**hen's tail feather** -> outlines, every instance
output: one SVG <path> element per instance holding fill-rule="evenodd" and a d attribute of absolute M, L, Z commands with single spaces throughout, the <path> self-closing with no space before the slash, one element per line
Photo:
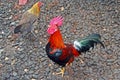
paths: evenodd
<path fill-rule="evenodd" d="M 21 30 L 20 30 L 22 26 L 23 25 L 19 25 L 15 27 L 17 28 L 14 29 L 14 34 L 22 33 L 21 32 Z"/>
<path fill-rule="evenodd" d="M 101 36 L 98 34 L 94 34 L 96 33 L 92 34 L 80 40 L 74 42 L 74 47 L 80 52 L 84 52 L 89 51 L 90 48 L 94 48 L 95 45 L 100 44 L 101 44 L 101 45 L 104 49 L 104 45 L 101 41 Z"/>

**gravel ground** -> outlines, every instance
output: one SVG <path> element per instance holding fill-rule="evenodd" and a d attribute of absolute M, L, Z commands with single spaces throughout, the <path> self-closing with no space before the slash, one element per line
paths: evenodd
<path fill-rule="evenodd" d="M 12 34 L 12 30 L 11 27 L 17 25 L 19 21 L 21 14 L 26 10 L 31 7 L 31 5 L 35 3 L 38 0 L 29 0 L 29 1 L 26 5 L 21 7 L 15 6 L 18 3 L 17 0 L 1 0 L 0 3 L 0 57 L 0 80 L 120 80 L 120 0 L 41 0 L 44 4 L 41 9 L 41 14 L 38 23 L 39 24 L 35 26 L 35 33 L 38 37 L 39 38 L 34 41 L 33 41 L 23 38 L 18 39 L 16 42 L 19 45 L 14 45 L 15 42 L 11 42 L 10 39 Z M 61 29 L 63 36 L 65 42 L 72 42 L 76 39 L 80 38 L 87 35 L 91 33 L 100 33 L 102 36 L 102 40 L 104 43 L 106 48 L 104 50 L 102 47 L 98 46 L 93 50 L 84 54 L 77 58 L 75 60 L 72 65 L 73 66 L 68 67 L 63 78 L 61 75 L 57 75 L 53 73 L 58 72 L 60 67 L 49 60 L 50 59 L 46 56 L 45 49 L 45 45 L 47 44 L 47 40 L 49 36 L 46 31 L 48 23 L 49 23 L 50 19 L 61 14 L 65 19 L 63 25 Z M 85 63 L 81 63 L 80 59 L 81 57 L 84 62 Z"/>

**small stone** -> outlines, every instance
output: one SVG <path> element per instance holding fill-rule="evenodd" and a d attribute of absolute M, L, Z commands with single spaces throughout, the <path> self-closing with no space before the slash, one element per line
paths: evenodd
<path fill-rule="evenodd" d="M 31 80 L 37 80 L 33 78 L 32 78 Z"/>
<path fill-rule="evenodd" d="M 64 7 L 61 7 L 61 11 L 65 10 L 64 9 Z"/>
<path fill-rule="evenodd" d="M 17 73 L 15 72 L 13 72 L 13 76 L 17 76 Z"/>
<path fill-rule="evenodd" d="M 114 68 L 113 73 L 120 73 L 120 69 L 115 69 Z"/>
<path fill-rule="evenodd" d="M 12 19 L 13 16 L 12 15 L 7 19 Z"/>
<path fill-rule="evenodd" d="M 35 30 L 36 35 L 38 32 L 38 30 Z"/>
<path fill-rule="evenodd" d="M 8 39 L 11 39 L 12 37 L 12 35 L 10 35 L 9 34 Z"/>
<path fill-rule="evenodd" d="M 15 23 L 19 23 L 19 20 L 16 20 Z"/>
<path fill-rule="evenodd" d="M 35 65 L 34 69 L 38 69 L 40 67 L 36 66 Z"/>
<path fill-rule="evenodd" d="M 48 65 L 49 67 L 53 65 L 51 64 Z"/>
<path fill-rule="evenodd" d="M 6 78 L 10 78 L 10 74 L 8 73 L 5 74 Z M 2 80 L 1 78 L 0 80 Z"/>
<path fill-rule="evenodd" d="M 33 78 L 38 78 L 38 74 L 33 74 Z"/>
<path fill-rule="evenodd" d="M 13 22 L 10 24 L 12 26 L 16 24 L 17 23 Z"/>
<path fill-rule="evenodd" d="M 1 54 L 4 50 L 5 49 L 0 49 L 0 56 Z"/>
<path fill-rule="evenodd" d="M 14 65 L 16 61 L 17 60 L 13 60 L 11 63 L 11 65 Z"/>
<path fill-rule="evenodd" d="M 48 36 L 46 35 L 42 36 L 45 38 Z"/>
<path fill-rule="evenodd" d="M 68 36 L 63 37 L 66 39 L 67 37 Z"/>
<path fill-rule="evenodd" d="M 5 60 L 9 60 L 9 58 L 7 57 L 5 57 Z"/>
<path fill-rule="evenodd" d="M 38 42 L 41 44 L 42 44 L 42 42 Z"/>
<path fill-rule="evenodd" d="M 11 12 L 11 9 L 9 9 L 9 12 Z"/>
<path fill-rule="evenodd" d="M 103 31 L 104 31 L 108 30 L 104 28 Z"/>
<path fill-rule="evenodd" d="M 0 13 L 0 18 L 3 14 Z"/>
<path fill-rule="evenodd" d="M 29 71 L 30 74 L 33 74 L 35 72 L 33 71 Z"/>
<path fill-rule="evenodd" d="M 5 34 L 4 30 L 3 32 L 2 30 L 2 34 Z"/>
<path fill-rule="evenodd" d="M 28 69 L 24 69 L 25 72 L 28 72 Z"/>
<path fill-rule="evenodd" d="M 20 58 L 24 58 L 25 55 L 23 53 L 21 56 L 20 54 Z"/>
<path fill-rule="evenodd" d="M 15 45 L 15 49 L 18 49 L 20 47 L 16 46 Z"/>
<path fill-rule="evenodd" d="M 3 22 L 4 25 L 7 25 L 7 22 Z"/>
<path fill-rule="evenodd" d="M 43 62 L 45 61 L 45 58 L 42 58 L 40 59 L 42 63 Z"/>
<path fill-rule="evenodd" d="M 16 48 L 20 51 L 23 51 L 23 48 Z"/>
<path fill-rule="evenodd" d="M 0 39 L 4 38 L 2 37 L 4 36 L 0 35 Z"/>

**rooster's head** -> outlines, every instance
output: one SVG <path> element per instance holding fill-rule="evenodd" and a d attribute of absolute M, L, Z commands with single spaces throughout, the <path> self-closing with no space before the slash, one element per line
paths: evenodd
<path fill-rule="evenodd" d="M 59 27 L 62 25 L 63 21 L 63 17 L 61 16 L 57 16 L 59 17 L 56 17 L 51 20 L 49 25 L 48 26 L 47 32 L 50 34 L 52 34 L 58 30 L 58 26 Z"/>

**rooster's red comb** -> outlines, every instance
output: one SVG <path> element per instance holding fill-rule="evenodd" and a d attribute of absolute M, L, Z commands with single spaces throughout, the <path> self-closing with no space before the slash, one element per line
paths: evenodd
<path fill-rule="evenodd" d="M 61 26 L 63 22 L 64 18 L 61 16 L 59 16 L 54 18 L 50 21 L 50 25 L 54 25 Z"/>

